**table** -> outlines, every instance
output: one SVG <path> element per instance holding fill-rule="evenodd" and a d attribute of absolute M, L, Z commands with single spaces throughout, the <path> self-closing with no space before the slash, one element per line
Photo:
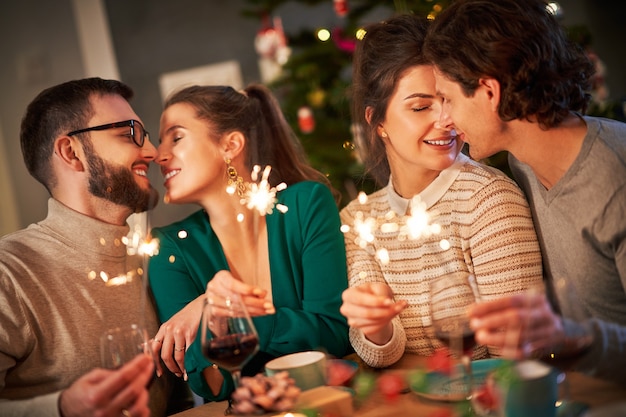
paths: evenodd
<path fill-rule="evenodd" d="M 424 400 L 411 393 L 402 394 L 395 402 L 388 402 L 376 391 L 365 403 L 355 408 L 354 417 L 403 417 L 407 415 L 422 417 L 428 417 L 446 409 L 453 410 L 456 405 L 447 403 Z M 588 405 L 591 409 L 613 403 L 626 401 L 626 388 L 612 383 L 594 378 L 575 372 L 568 372 L 566 377 L 569 390 L 569 397 L 571 401 L 580 402 Z M 227 402 L 212 402 L 174 415 L 173 417 L 223 417 Z M 408 354 L 391 367 L 386 369 L 385 372 L 406 372 L 419 366 L 425 366 L 427 358 Z M 280 412 L 267 415 L 280 415 Z"/>

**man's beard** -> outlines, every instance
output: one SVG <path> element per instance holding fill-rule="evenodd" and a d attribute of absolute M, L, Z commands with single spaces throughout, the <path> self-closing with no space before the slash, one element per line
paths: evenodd
<path fill-rule="evenodd" d="M 90 172 L 89 183 L 89 190 L 94 196 L 102 198 L 116 204 L 130 208 L 134 213 L 138 213 L 146 211 L 155 207 L 158 202 L 158 191 L 151 186 L 146 190 L 142 189 L 136 182 L 132 170 L 128 169 L 123 166 L 110 164 L 94 153 L 86 150 L 87 160 Z"/>

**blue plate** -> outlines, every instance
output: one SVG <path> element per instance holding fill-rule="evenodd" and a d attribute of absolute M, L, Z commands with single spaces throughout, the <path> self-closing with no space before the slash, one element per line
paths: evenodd
<path fill-rule="evenodd" d="M 419 387 L 411 385 L 410 390 L 418 396 L 431 400 L 440 401 L 462 401 L 466 400 L 468 389 L 468 379 L 464 374 L 462 367 L 457 366 L 454 372 L 450 375 L 438 372 L 430 372 L 426 374 L 426 379 L 425 383 L 420 383 Z M 489 372 L 497 368 L 504 361 L 501 359 L 484 359 L 480 360 L 472 361 L 472 369 L 474 384 L 474 390 L 483 385 Z"/>

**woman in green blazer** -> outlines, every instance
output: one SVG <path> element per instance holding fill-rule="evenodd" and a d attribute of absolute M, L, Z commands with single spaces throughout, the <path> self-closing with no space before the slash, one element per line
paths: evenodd
<path fill-rule="evenodd" d="M 214 366 L 202 355 L 200 341 L 196 338 L 203 304 L 207 297 L 228 287 L 242 294 L 259 335 L 260 352 L 244 369 L 244 373 L 253 374 L 260 371 L 268 359 L 290 353 L 315 349 L 340 357 L 350 352 L 346 319 L 340 314 L 341 294 L 347 287 L 346 257 L 337 206 L 326 178 L 308 164 L 298 142 L 269 90 L 261 85 L 250 85 L 241 93 L 229 87 L 196 86 L 183 89 L 167 100 L 161 120 L 157 161 L 165 178 L 166 202 L 198 204 L 203 208 L 180 222 L 152 230 L 153 236 L 160 240 L 159 253 L 150 259 L 149 278 L 160 318 L 164 323 L 155 337 L 153 345 L 171 371 L 188 379 L 192 389 L 208 401 L 226 399 L 233 390 L 233 383 L 229 373 Z M 271 214 L 254 218 L 240 202 L 254 165 L 271 166 L 270 184 L 286 183 L 287 188 L 277 193 L 277 203 L 288 207 L 284 213 L 274 209 Z M 248 213 L 241 221 L 236 215 L 241 212 Z M 251 276 L 259 277 L 255 283 L 248 280 Z"/>

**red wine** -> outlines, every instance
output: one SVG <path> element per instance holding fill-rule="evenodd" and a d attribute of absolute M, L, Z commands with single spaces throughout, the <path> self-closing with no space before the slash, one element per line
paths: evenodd
<path fill-rule="evenodd" d="M 222 367 L 230 370 L 240 368 L 245 362 L 255 351 L 258 345 L 258 339 L 256 335 L 242 334 L 231 334 L 225 336 L 217 337 L 206 341 L 203 345 L 203 353 L 209 360 Z"/>
<path fill-rule="evenodd" d="M 462 346 L 463 352 L 471 352 L 476 344 L 474 335 L 474 331 L 468 327 L 464 327 L 461 334 Z M 459 334 L 447 331 L 443 331 L 439 329 L 435 328 L 435 336 L 443 343 L 450 348 L 451 339 L 456 337 L 457 339 Z"/>

